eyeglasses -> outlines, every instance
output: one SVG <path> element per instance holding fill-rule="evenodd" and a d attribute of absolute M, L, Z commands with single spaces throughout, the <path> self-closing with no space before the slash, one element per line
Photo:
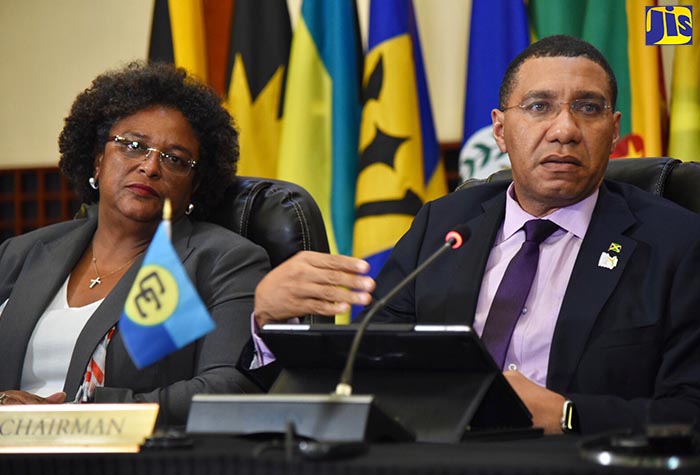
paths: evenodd
<path fill-rule="evenodd" d="M 165 153 L 157 149 L 150 147 L 136 140 L 129 139 L 115 134 L 110 140 L 118 144 L 120 155 L 127 159 L 134 160 L 138 159 L 144 161 L 148 159 L 151 152 L 156 152 L 164 170 L 173 175 L 182 176 L 187 176 L 192 168 L 194 168 L 197 162 L 191 159 L 184 159 L 172 154 Z"/>
<path fill-rule="evenodd" d="M 530 118 L 536 120 L 550 120 L 556 117 L 560 114 L 562 105 L 567 104 L 571 113 L 575 118 L 590 121 L 594 121 L 599 119 L 606 115 L 608 111 L 612 110 L 612 106 L 600 99 L 578 99 L 571 101 L 556 101 L 548 99 L 534 98 L 526 101 L 520 104 L 504 108 L 503 112 L 516 108 L 520 109 Z"/>

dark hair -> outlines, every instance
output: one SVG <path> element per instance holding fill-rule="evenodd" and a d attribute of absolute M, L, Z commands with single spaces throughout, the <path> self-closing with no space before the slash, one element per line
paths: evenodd
<path fill-rule="evenodd" d="M 122 69 L 106 72 L 94 79 L 90 87 L 76 97 L 59 138 L 60 168 L 85 203 L 93 203 L 99 199 L 99 194 L 89 186 L 88 179 L 94 174 L 94 159 L 104 148 L 109 139 L 108 134 L 114 123 L 151 106 L 160 105 L 174 108 L 182 113 L 194 131 L 199 142 L 199 160 L 194 170 L 196 183 L 201 184 L 193 194 L 192 201 L 195 206 L 193 216 L 201 219 L 220 201 L 225 189 L 234 179 L 238 157 L 238 135 L 230 115 L 222 105 L 221 100 L 213 90 L 201 82 L 188 75 L 185 69 L 162 63 L 132 62 Z"/>
<path fill-rule="evenodd" d="M 512 91 L 515 86 L 516 76 L 523 63 L 530 58 L 551 57 L 584 57 L 600 65 L 607 75 L 610 89 L 613 110 L 616 104 L 618 91 L 616 78 L 613 70 L 601 52 L 588 42 L 568 35 L 556 35 L 543 38 L 527 47 L 512 60 L 507 69 L 501 84 L 499 96 L 500 109 L 507 108 Z"/>

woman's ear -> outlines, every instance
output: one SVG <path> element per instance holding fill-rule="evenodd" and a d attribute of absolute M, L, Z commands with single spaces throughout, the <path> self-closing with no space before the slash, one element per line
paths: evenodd
<path fill-rule="evenodd" d="M 101 163 L 104 155 L 105 154 L 101 153 L 96 156 L 94 163 L 94 170 L 93 175 L 96 180 L 99 180 L 99 175 L 101 167 Z"/>
<path fill-rule="evenodd" d="M 200 185 L 201 185 L 202 179 L 201 175 L 197 174 L 196 174 L 193 180 L 192 191 L 191 195 L 192 195 L 196 194 L 197 191 Z M 189 198 L 191 199 L 193 197 L 192 196 Z"/>

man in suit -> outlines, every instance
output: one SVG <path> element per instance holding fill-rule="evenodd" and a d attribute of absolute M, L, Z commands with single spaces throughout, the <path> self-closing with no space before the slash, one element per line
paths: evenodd
<path fill-rule="evenodd" d="M 588 433 L 620 428 L 638 428 L 647 422 L 675 422 L 698 423 L 700 412 L 700 321 L 695 314 L 700 305 L 700 216 L 633 187 L 603 180 L 608 160 L 620 134 L 620 113 L 614 111 L 617 89 L 615 77 L 605 58 L 590 44 L 570 37 L 556 36 L 543 39 L 523 51 L 509 66 L 501 87 L 499 108 L 492 111 L 493 132 L 500 149 L 510 155 L 514 181 L 465 188 L 424 206 L 378 276 L 374 298 L 382 297 L 442 244 L 446 233 L 462 222 L 468 225 L 472 237 L 459 249 L 443 256 L 394 298 L 375 318 L 382 321 L 430 323 L 469 323 L 487 344 L 487 333 L 506 335 L 502 364 L 506 378 L 533 414 L 533 424 L 552 434 L 570 430 Z M 532 220 L 546 220 L 555 224 L 540 245 L 533 282 L 510 331 L 493 330 L 501 305 L 500 285 L 526 238 L 523 225 Z M 361 262 L 346 260 L 345 268 L 326 273 L 306 268 L 316 279 L 364 290 L 363 297 L 373 284 L 354 275 L 349 268 L 361 269 Z M 256 302 L 255 314 L 259 324 L 275 314 L 275 309 Z M 326 294 L 331 299 L 343 300 L 345 293 Z"/>

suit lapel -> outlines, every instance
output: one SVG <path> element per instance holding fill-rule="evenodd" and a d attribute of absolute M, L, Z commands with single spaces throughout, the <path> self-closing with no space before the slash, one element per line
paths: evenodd
<path fill-rule="evenodd" d="M 71 360 L 65 382 L 64 389 L 69 398 L 73 397 L 82 383 L 87 366 L 95 349 L 110 329 L 117 324 L 123 312 L 124 304 L 135 279 L 146 255 L 143 255 L 137 259 L 102 303 L 96 310 L 78 337 Z M 186 219 L 182 219 L 173 225 L 173 245 L 177 253 L 183 261 L 193 250 L 189 245 L 192 229 L 192 223 Z M 113 368 L 106 368 L 107 372 L 112 372 Z M 113 338 L 118 338 L 118 331 Z"/>
<path fill-rule="evenodd" d="M 81 256 L 95 230 L 95 220 L 88 220 L 84 224 L 55 240 L 44 242 L 37 242 L 29 252 L 14 286 L 7 305 L 0 320 L 0 362 L 0 380 L 11 385 L 5 389 L 19 388 L 24 360 L 30 339 L 37 322 L 48 306 Z"/>
<path fill-rule="evenodd" d="M 636 245 L 635 241 L 622 234 L 636 221 L 623 198 L 610 193 L 604 184 L 601 189 L 592 219 L 575 263 L 555 328 L 549 360 L 547 387 L 556 391 L 565 391 L 572 378 L 587 342 L 588 337 L 597 317 L 619 281 Z M 610 263 L 607 268 L 599 265 L 602 252 L 616 259 L 616 264 Z M 610 251 L 611 243 L 621 244 L 620 252 Z"/>
<path fill-rule="evenodd" d="M 455 262 L 452 283 L 449 288 L 446 305 L 445 324 L 473 324 L 474 317 L 484 271 L 487 262 L 497 233 L 504 219 L 505 207 L 505 193 L 501 193 L 482 204 L 484 213 L 470 220 L 467 224 L 472 235 L 462 248 L 457 250 L 454 256 Z"/>

